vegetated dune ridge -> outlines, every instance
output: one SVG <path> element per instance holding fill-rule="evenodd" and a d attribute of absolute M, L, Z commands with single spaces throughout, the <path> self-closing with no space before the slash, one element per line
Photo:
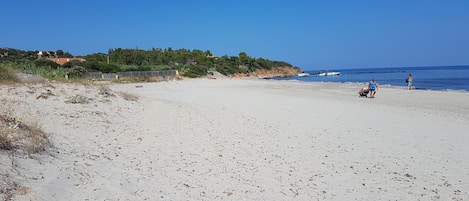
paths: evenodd
<path fill-rule="evenodd" d="M 38 122 L 43 132 L 47 134 L 52 145 L 46 151 L 31 155 L 17 154 L 12 165 L 6 151 L 1 151 L 1 175 L 23 187 L 13 195 L 15 200 L 378 200 L 469 200 L 469 113 L 469 93 L 453 91 L 408 91 L 401 88 L 380 88 L 375 99 L 359 98 L 357 92 L 361 85 L 349 83 L 306 83 L 287 81 L 225 79 L 193 79 L 156 83 L 100 84 L 42 83 L 0 87 L 1 101 L 11 106 L 23 122 Z"/>

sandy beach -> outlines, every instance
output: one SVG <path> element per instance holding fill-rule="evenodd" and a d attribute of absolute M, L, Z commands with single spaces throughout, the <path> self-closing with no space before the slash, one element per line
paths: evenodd
<path fill-rule="evenodd" d="M 14 108 L 15 114 L 25 122 L 38 122 L 44 132 L 48 134 L 52 145 L 45 153 L 15 156 L 13 163 L 5 150 L 0 150 L 0 174 L 23 186 L 23 191 L 14 193 L 13 200 L 469 200 L 469 93 L 458 91 L 440 91 L 406 90 L 402 88 L 380 87 L 375 98 L 360 98 L 357 93 L 361 85 L 354 83 L 304 83 L 300 82 L 225 78 L 221 79 L 189 79 L 169 82 L 116 84 L 104 83 L 81 84 L 49 82 L 0 86 L 0 97 L 3 107 Z M 74 102 L 79 96 L 83 102 Z M 103 89 L 111 89 L 103 94 Z"/>

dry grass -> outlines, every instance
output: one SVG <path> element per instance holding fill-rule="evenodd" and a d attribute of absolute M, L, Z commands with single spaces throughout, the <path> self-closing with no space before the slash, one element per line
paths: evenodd
<path fill-rule="evenodd" d="M 80 95 L 74 95 L 76 96 L 69 97 L 69 99 L 65 101 L 66 103 L 77 104 L 88 104 L 90 102 L 88 98 L 84 96 Z"/>
<path fill-rule="evenodd" d="M 2 176 L 0 179 L 0 195 L 3 195 L 3 197 L 0 197 L 0 198 L 4 198 L 1 200 L 12 200 L 13 196 L 14 196 L 15 192 L 19 187 L 19 186 L 16 182 L 12 181 L 8 175 L 6 176 Z"/>
<path fill-rule="evenodd" d="M 50 145 L 49 136 L 41 130 L 40 125 L 36 122 L 27 125 L 21 121 L 11 117 L 3 115 L 0 115 L 0 149 L 22 154 L 30 155 L 48 150 L 47 149 Z"/>
<path fill-rule="evenodd" d="M 138 101 L 139 97 L 133 94 L 125 92 L 119 92 L 119 95 L 125 99 L 123 100 L 132 101 Z"/>
<path fill-rule="evenodd" d="M 33 154 L 42 152 L 52 145 L 49 140 L 49 136 L 41 130 L 41 125 L 36 121 L 32 121 L 26 123 L 19 118 L 15 116 L 14 111 L 14 105 L 20 103 L 14 102 L 9 102 L 1 109 L 0 118 L 0 150 L 6 150 L 18 154 L 25 154 L 30 156 Z"/>
<path fill-rule="evenodd" d="M 108 87 L 110 86 L 104 85 L 100 85 L 98 89 L 99 93 L 98 91 L 98 94 L 101 95 L 106 98 L 108 97 L 112 97 L 116 96 L 112 93 L 112 90 Z"/>
<path fill-rule="evenodd" d="M 161 77 L 148 77 L 143 76 L 139 77 L 128 77 L 120 78 L 117 80 L 113 80 L 113 82 L 118 83 L 132 83 L 149 82 L 156 82 L 161 81 L 164 79 Z"/>
<path fill-rule="evenodd" d="M 15 171 L 19 174 L 16 163 L 16 157 L 27 156 L 32 157 L 33 154 L 45 152 L 52 147 L 48 135 L 41 130 L 41 125 L 36 121 L 27 122 L 22 120 L 15 115 L 15 106 L 21 104 L 19 101 L 5 100 L 1 100 L 3 104 L 0 107 L 0 154 L 3 154 L 9 158 L 11 164 L 2 164 L 2 167 L 11 166 L 11 171 Z M 14 195 L 24 195 L 29 193 L 30 189 L 24 186 L 22 186 L 13 180 L 13 177 L 8 174 L 8 170 L 5 168 L 5 173 L 0 175 L 0 200 L 14 200 Z M 29 118 L 29 115 L 23 115 L 24 117 Z"/>
<path fill-rule="evenodd" d="M 0 83 L 16 83 L 20 81 L 16 76 L 16 75 L 15 71 L 10 68 L 0 66 Z"/>
<path fill-rule="evenodd" d="M 22 186 L 12 180 L 9 175 L 0 175 L 0 200 L 3 200 L 8 201 L 13 200 L 14 196 L 17 195 L 25 195 L 30 192 L 30 188 Z"/>

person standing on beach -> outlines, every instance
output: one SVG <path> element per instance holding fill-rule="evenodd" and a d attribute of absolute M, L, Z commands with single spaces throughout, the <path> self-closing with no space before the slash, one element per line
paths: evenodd
<path fill-rule="evenodd" d="M 413 77 L 412 74 L 409 74 L 407 78 L 406 77 L 406 81 L 408 88 L 408 90 L 411 90 L 412 88 Z"/>
<path fill-rule="evenodd" d="M 374 98 L 374 94 L 375 95 L 378 88 L 378 84 L 375 79 L 376 78 L 372 78 L 372 80 L 368 83 L 368 87 L 370 92 L 370 98 Z"/>

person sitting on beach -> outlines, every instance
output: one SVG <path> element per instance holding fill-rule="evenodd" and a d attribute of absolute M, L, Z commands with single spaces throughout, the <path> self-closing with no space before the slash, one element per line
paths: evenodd
<path fill-rule="evenodd" d="M 407 78 L 406 77 L 406 81 L 408 88 L 408 90 L 411 90 L 412 88 L 413 77 L 412 74 L 409 74 Z"/>
<path fill-rule="evenodd" d="M 374 94 L 375 95 L 378 88 L 378 84 L 375 79 L 376 78 L 372 78 L 372 79 L 368 84 L 368 88 L 370 92 L 370 98 L 374 98 Z"/>
<path fill-rule="evenodd" d="M 363 87 L 365 88 L 361 88 L 358 93 L 360 96 L 367 96 L 367 95 L 369 92 L 369 88 L 367 87 Z"/>

